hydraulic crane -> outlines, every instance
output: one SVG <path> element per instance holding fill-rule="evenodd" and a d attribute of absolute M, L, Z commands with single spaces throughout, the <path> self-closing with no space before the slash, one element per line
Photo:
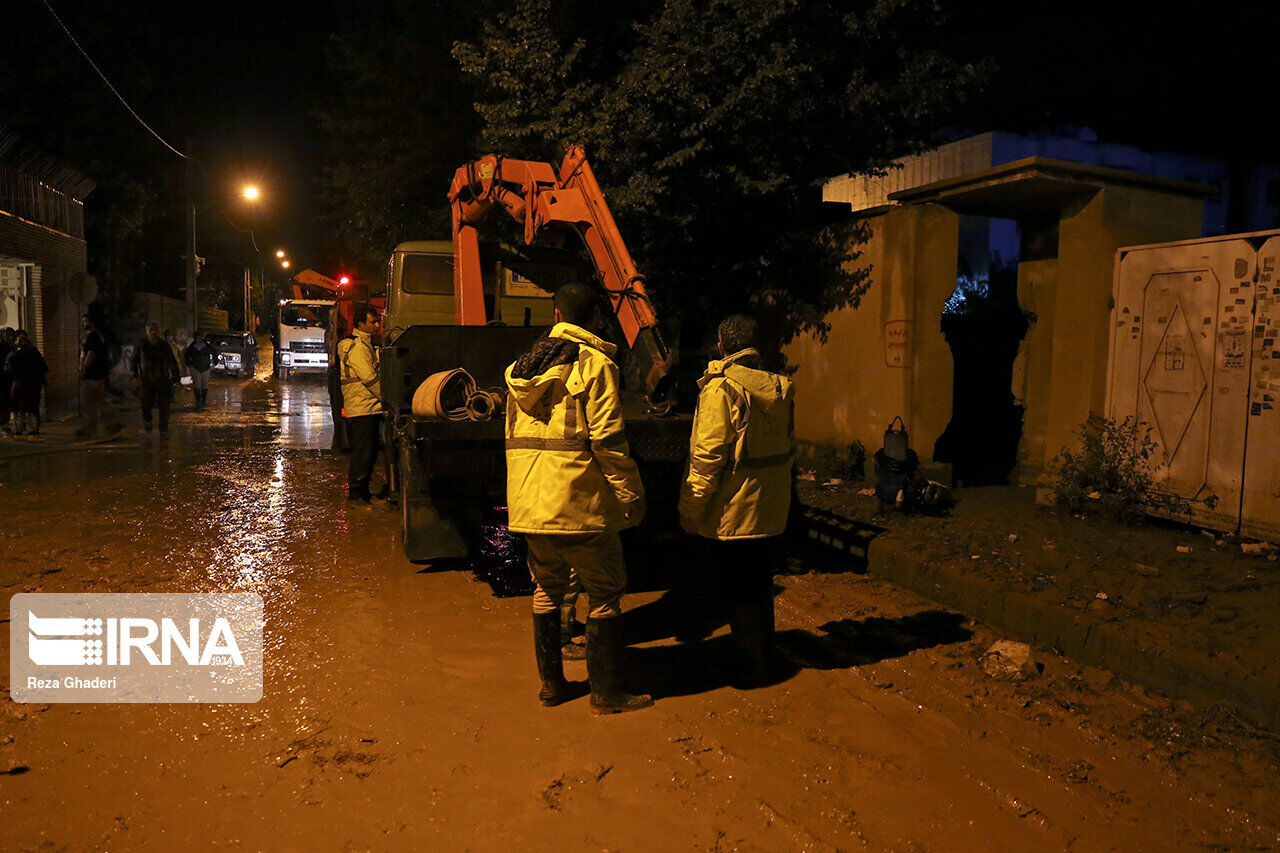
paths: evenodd
<path fill-rule="evenodd" d="M 449 193 L 453 227 L 455 323 L 461 326 L 485 325 L 489 321 L 484 304 L 478 224 L 491 209 L 498 206 L 523 225 L 525 244 L 561 241 L 566 229 L 579 235 L 599 275 L 629 347 L 632 368 L 643 377 L 647 403 L 659 411 L 670 408 L 659 401 L 665 379 L 673 368 L 674 356 L 659 332 L 657 318 L 645 287 L 645 277 L 638 272 L 581 145 L 571 145 L 557 171 L 550 163 L 510 159 L 491 154 L 457 169 Z"/>

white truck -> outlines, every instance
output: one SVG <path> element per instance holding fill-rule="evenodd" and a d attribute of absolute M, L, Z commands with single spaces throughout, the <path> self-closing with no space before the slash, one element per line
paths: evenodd
<path fill-rule="evenodd" d="M 279 308 L 278 333 L 275 354 L 275 368 L 279 378 L 286 379 L 293 373 L 299 371 L 327 371 L 329 363 L 329 340 L 333 332 L 331 326 L 336 317 L 334 301 L 325 300 L 291 299 L 281 301 Z"/>

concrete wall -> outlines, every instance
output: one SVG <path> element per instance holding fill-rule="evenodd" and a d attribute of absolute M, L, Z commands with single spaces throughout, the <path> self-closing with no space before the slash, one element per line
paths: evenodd
<path fill-rule="evenodd" d="M 1063 447 L 1076 445 L 1074 434 L 1091 412 L 1104 413 L 1108 361 L 1115 252 L 1120 246 L 1188 239 L 1199 236 L 1203 211 L 1200 199 L 1129 187 L 1110 186 L 1099 191 L 1088 203 L 1061 219 L 1055 285 L 1045 262 L 1033 262 L 1020 269 L 1020 297 L 1024 277 L 1037 305 L 1052 303 L 1052 314 L 1046 318 L 1042 311 L 1024 343 L 1029 382 L 1025 388 L 1029 427 L 1024 427 L 1025 465 L 1029 474 L 1041 470 Z"/>
<path fill-rule="evenodd" d="M 1019 447 L 1015 479 L 1021 483 L 1033 483 L 1041 473 L 1046 456 L 1045 441 L 1048 428 L 1050 391 L 1052 386 L 1054 320 L 1058 289 L 1058 260 L 1054 258 L 1021 263 L 1018 267 L 1017 291 L 1019 306 L 1030 315 L 1028 329 L 1014 363 L 1012 390 L 1016 402 L 1024 407 L 1023 435 Z"/>
<path fill-rule="evenodd" d="M 904 417 L 914 447 L 924 461 L 931 459 L 933 445 L 950 419 L 953 377 L 950 350 L 941 333 L 941 309 L 955 288 L 959 221 L 956 215 L 940 206 L 896 207 L 869 220 L 873 235 L 856 264 L 871 265 L 871 284 L 858 307 L 839 310 L 827 317 L 832 327 L 826 345 L 813 336 L 800 336 L 783 350 L 790 364 L 797 366 L 796 434 L 801 442 L 843 449 L 856 439 L 871 453 L 882 445 L 884 430 L 896 415 Z"/>

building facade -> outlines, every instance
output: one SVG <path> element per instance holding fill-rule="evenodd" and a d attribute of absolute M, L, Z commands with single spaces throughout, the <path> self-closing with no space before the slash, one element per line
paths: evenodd
<path fill-rule="evenodd" d="M 84 234 L 84 199 L 96 185 L 71 166 L 36 149 L 16 135 L 0 127 L 0 328 L 25 328 L 51 368 L 43 406 L 50 412 L 73 412 L 77 404 L 80 317 L 96 295 L 96 285 L 87 272 L 87 255 Z"/>

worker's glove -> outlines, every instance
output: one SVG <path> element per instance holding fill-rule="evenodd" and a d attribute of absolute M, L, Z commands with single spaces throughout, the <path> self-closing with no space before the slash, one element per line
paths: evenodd
<path fill-rule="evenodd" d="M 640 524 L 644 517 L 646 508 L 644 498 L 641 497 L 623 505 L 624 514 L 628 523 L 633 526 Z"/>

